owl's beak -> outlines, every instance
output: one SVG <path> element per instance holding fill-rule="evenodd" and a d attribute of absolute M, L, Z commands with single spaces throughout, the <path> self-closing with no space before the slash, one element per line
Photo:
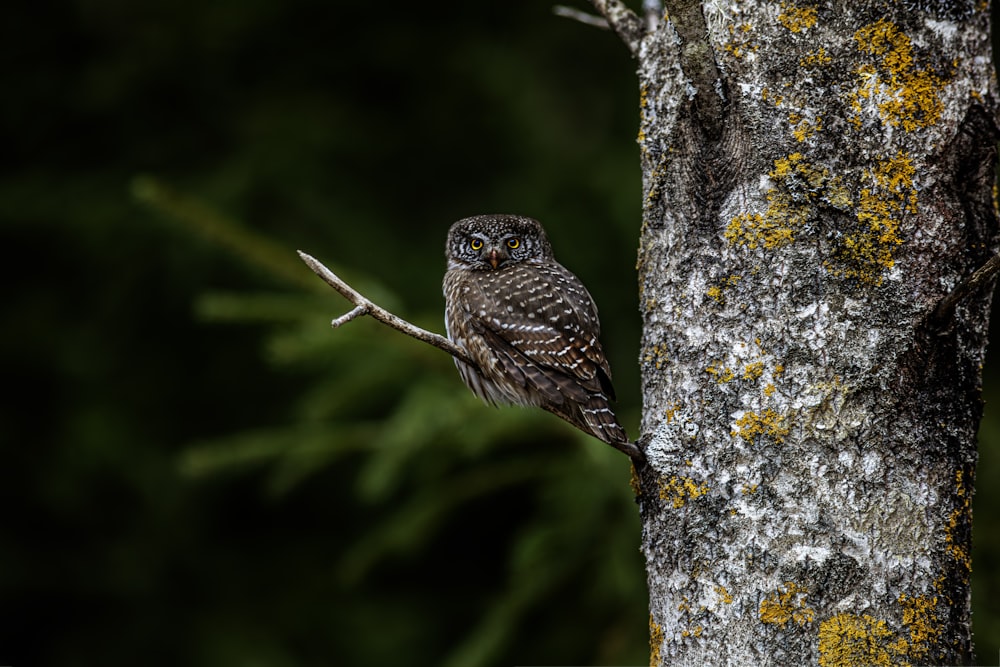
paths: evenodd
<path fill-rule="evenodd" d="M 500 260 L 498 250 L 494 248 L 490 251 L 488 259 L 489 262 L 494 269 L 496 269 Z"/>

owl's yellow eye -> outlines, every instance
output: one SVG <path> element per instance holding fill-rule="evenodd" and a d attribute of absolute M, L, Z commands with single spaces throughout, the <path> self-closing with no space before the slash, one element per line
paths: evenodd
<path fill-rule="evenodd" d="M 507 240 L 507 246 L 511 249 L 517 249 L 520 245 L 520 239 L 516 238 L 511 238 Z"/>
<path fill-rule="evenodd" d="M 478 239 L 472 239 L 470 242 L 470 247 L 475 251 L 480 250 L 483 246 L 482 240 Z"/>

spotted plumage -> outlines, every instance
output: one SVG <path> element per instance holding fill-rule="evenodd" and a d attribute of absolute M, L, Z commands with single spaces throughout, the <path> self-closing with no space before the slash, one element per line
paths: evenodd
<path fill-rule="evenodd" d="M 449 339 L 466 349 L 477 366 L 455 360 L 462 379 L 474 393 L 488 403 L 537 406 L 555 414 L 580 429 L 632 455 L 636 452 L 613 413 L 609 402 L 615 398 L 609 366 L 598 339 L 600 328 L 596 306 L 580 280 L 556 261 L 544 231 L 536 220 L 515 215 L 486 215 L 459 220 L 449 230 L 446 249 L 448 266 L 443 285 L 446 302 L 446 325 Z"/>

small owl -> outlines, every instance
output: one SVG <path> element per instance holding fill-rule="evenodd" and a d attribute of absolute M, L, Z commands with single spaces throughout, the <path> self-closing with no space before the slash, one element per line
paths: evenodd
<path fill-rule="evenodd" d="M 595 303 L 579 279 L 555 260 L 545 232 L 536 220 L 514 215 L 484 215 L 459 220 L 449 230 L 446 248 L 448 266 L 443 285 L 448 338 L 469 352 L 477 367 L 455 360 L 464 383 L 486 403 L 542 407 L 580 429 L 634 457 L 638 453 L 614 415 L 609 402 L 615 398 L 609 367 L 598 339 L 600 328 Z"/>

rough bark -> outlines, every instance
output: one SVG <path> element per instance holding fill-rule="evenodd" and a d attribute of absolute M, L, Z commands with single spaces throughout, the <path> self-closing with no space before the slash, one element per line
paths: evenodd
<path fill-rule="evenodd" d="M 652 665 L 763 664 L 775 665 L 958 664 L 973 660 L 970 626 L 971 508 L 990 284 L 933 318 L 937 305 L 997 251 L 997 221 L 993 196 L 997 97 L 990 52 L 988 5 L 964 0 L 873 2 L 738 2 L 676 0 L 667 3 L 666 20 L 638 35 L 633 20 L 616 28 L 637 51 L 641 110 L 640 146 L 645 198 L 638 266 L 644 324 L 642 363 L 644 405 L 642 426 L 649 464 L 639 474 L 644 553 L 648 561 Z M 620 2 L 595 2 L 614 26 L 620 15 Z"/>

